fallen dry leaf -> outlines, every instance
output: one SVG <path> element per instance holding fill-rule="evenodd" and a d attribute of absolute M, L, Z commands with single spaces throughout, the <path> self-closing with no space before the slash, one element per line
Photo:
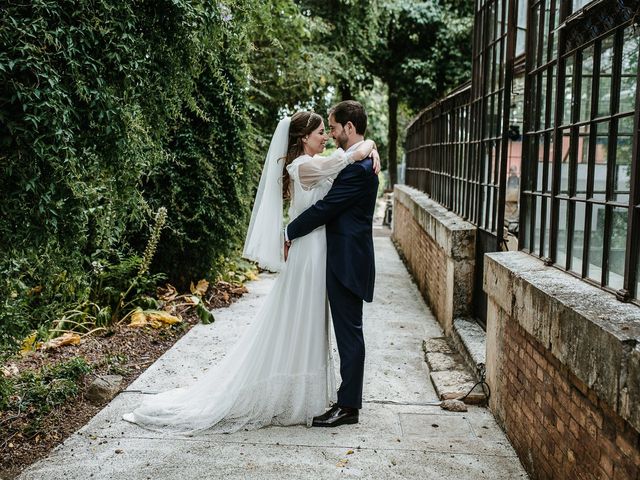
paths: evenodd
<path fill-rule="evenodd" d="M 197 295 L 201 297 L 205 294 L 209 286 L 209 282 L 205 279 L 201 279 L 197 284 L 195 287 L 192 281 L 190 287 L 190 289 L 192 294 Z"/>
<path fill-rule="evenodd" d="M 37 332 L 34 332 L 25 338 L 22 342 L 21 347 L 19 352 L 21 356 L 25 356 L 34 351 L 42 344 L 36 341 L 37 336 Z"/>
<path fill-rule="evenodd" d="M 230 292 L 235 295 L 239 295 L 243 294 L 248 293 L 248 292 L 247 288 L 243 285 L 240 286 L 235 288 L 231 288 Z"/>
<path fill-rule="evenodd" d="M 74 332 L 68 332 L 60 336 L 50 340 L 46 342 L 41 346 L 42 350 L 47 350 L 51 349 L 58 348 L 65 345 L 76 345 L 80 343 L 81 339 L 80 335 Z"/>
<path fill-rule="evenodd" d="M 146 316 L 142 310 L 138 310 L 131 315 L 131 320 L 129 324 L 129 326 L 136 327 L 140 327 L 146 325 L 147 321 L 146 320 Z"/>
<path fill-rule="evenodd" d="M 166 284 L 166 287 L 163 289 L 159 289 L 160 292 L 159 299 L 165 302 L 169 302 L 174 300 L 178 295 L 178 291 L 177 290 L 174 286 L 170 284 Z"/>
<path fill-rule="evenodd" d="M 182 322 L 182 319 L 167 312 L 159 310 L 149 310 L 145 311 L 139 310 L 132 314 L 129 326 L 136 327 L 150 326 L 156 329 L 160 328 L 166 325 L 170 325 Z"/>
<path fill-rule="evenodd" d="M 337 462 L 336 466 L 340 468 L 345 468 L 348 463 L 348 459 L 343 459 L 338 462 Z"/>

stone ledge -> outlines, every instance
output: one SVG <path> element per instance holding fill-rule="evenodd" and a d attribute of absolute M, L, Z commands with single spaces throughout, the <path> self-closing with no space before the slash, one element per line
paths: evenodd
<path fill-rule="evenodd" d="M 394 199 L 400 202 L 411 212 L 414 219 L 436 242 L 444 251 L 447 256 L 455 260 L 475 260 L 475 237 L 476 227 L 431 199 L 424 193 L 409 186 L 395 184 L 394 189 Z"/>
<path fill-rule="evenodd" d="M 478 323 L 474 319 L 468 318 L 456 318 L 453 323 L 452 338 L 458 349 L 469 366 L 479 379 L 484 372 L 486 363 L 486 333 Z"/>
<path fill-rule="evenodd" d="M 640 431 L 640 368 L 640 307 L 617 301 L 614 296 L 555 268 L 546 266 L 538 259 L 523 252 L 500 252 L 485 255 L 484 289 L 491 300 L 547 349 L 565 367 L 589 388 L 593 390 L 601 401 L 633 426 L 636 430 Z"/>

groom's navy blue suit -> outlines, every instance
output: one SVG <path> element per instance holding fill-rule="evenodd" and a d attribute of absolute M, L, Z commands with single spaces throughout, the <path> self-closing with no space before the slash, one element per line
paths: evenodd
<path fill-rule="evenodd" d="M 306 210 L 287 226 L 287 235 L 290 241 L 303 236 L 322 225 L 326 225 L 327 248 L 327 289 L 340 358 L 341 385 L 338 391 L 338 406 L 361 409 L 363 382 L 365 348 L 362 327 L 362 311 L 363 301 L 372 302 L 375 274 L 372 222 L 379 181 L 373 170 L 372 159 L 366 159 L 345 167 L 335 180 L 332 187 L 325 197 Z"/>

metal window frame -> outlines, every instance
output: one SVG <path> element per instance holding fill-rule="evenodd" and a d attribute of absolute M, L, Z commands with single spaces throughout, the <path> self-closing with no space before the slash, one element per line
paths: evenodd
<path fill-rule="evenodd" d="M 562 21 L 558 30 L 557 50 L 547 59 L 551 61 L 539 67 L 536 58 L 542 45 L 543 25 L 536 25 L 536 9 L 543 10 L 545 5 L 553 5 L 555 0 L 530 0 L 528 8 L 528 32 L 536 31 L 536 37 L 528 34 L 526 50 L 527 62 L 525 84 L 525 115 L 520 220 L 523 234 L 519 237 L 519 248 L 542 258 L 545 262 L 615 294 L 619 300 L 640 304 L 637 282 L 640 244 L 640 152 L 639 148 L 640 84 L 640 58 L 638 63 L 629 196 L 629 204 L 613 201 L 615 174 L 615 148 L 607 148 L 607 171 L 605 200 L 594 199 L 595 151 L 599 125 L 609 122 L 608 143 L 614 146 L 618 140 L 618 119 L 628 116 L 618 112 L 621 78 L 621 59 L 625 29 L 633 23 L 627 12 L 618 12 L 610 1 L 600 0 L 588 5 L 575 14 L 571 10 L 571 2 L 560 2 L 560 17 Z M 550 196 L 543 191 L 547 181 L 543 174 L 542 188 L 538 189 L 539 139 L 546 134 L 532 114 L 539 118 L 538 103 L 540 96 L 539 74 L 541 69 L 548 69 L 555 59 L 557 66 L 555 89 L 556 93 L 554 109 L 552 182 Z M 608 285 L 609 261 L 613 223 L 613 212 L 615 207 L 627 209 L 626 253 L 622 288 L 616 290 Z M 605 218 L 601 274 L 599 282 L 588 277 L 592 214 L 595 205 L 604 205 Z M 614 53 L 611 80 L 612 93 L 609 110 L 605 116 L 599 113 L 600 65 L 603 39 L 614 38 Z M 582 54 L 593 46 L 593 66 L 589 118 L 581 119 Z M 599 9 L 613 9 L 611 15 L 619 23 L 591 28 L 592 39 L 581 32 L 568 42 L 567 33 L 568 27 L 578 31 L 580 22 L 589 21 L 589 14 Z M 578 151 L 581 137 L 587 136 L 579 131 L 583 126 L 589 126 L 586 189 L 583 195 L 577 191 Z M 572 266 L 576 208 L 583 203 L 585 211 L 580 272 Z M 568 193 L 564 194 L 560 190 L 562 169 L 563 139 L 566 130 L 570 131 Z M 566 201 L 567 217 L 565 259 L 562 265 L 558 264 L 560 205 Z M 573 68 L 571 91 L 573 102 L 570 121 L 565 125 L 562 121 L 566 108 L 564 104 L 566 68 L 570 60 Z M 545 197 L 551 201 L 551 222 L 549 232 L 549 254 L 545 257 Z M 545 135 L 543 166 L 546 170 L 549 151 Z M 537 221 L 541 226 L 536 239 L 536 225 Z M 640 4 L 637 0 L 627 0 L 628 4 Z M 541 212 L 536 199 L 540 199 Z M 553 42 L 547 42 L 550 49 Z M 532 146 L 536 147 L 535 157 Z"/>

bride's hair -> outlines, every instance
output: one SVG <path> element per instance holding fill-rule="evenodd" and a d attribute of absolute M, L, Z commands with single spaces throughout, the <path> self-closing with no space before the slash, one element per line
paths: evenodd
<path fill-rule="evenodd" d="M 283 191 L 283 197 L 287 200 L 290 196 L 290 178 L 286 167 L 295 159 L 304 153 L 304 148 L 303 137 L 309 134 L 319 127 L 323 120 L 321 116 L 314 112 L 304 111 L 298 111 L 291 118 L 289 129 L 289 137 L 287 151 L 285 158 L 282 181 Z"/>

